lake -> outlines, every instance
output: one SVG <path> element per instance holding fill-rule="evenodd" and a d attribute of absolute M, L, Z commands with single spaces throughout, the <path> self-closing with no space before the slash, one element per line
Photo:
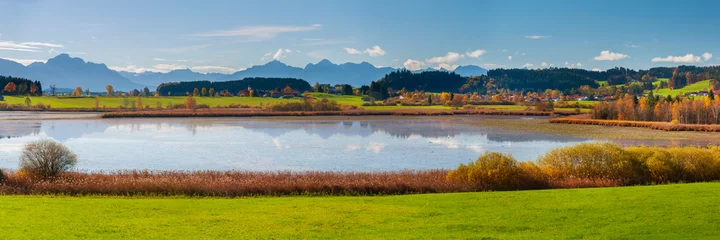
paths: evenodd
<path fill-rule="evenodd" d="M 505 119 L 533 124 L 543 117 L 493 116 L 410 117 L 318 117 L 296 118 L 205 118 L 141 119 L 100 119 L 96 118 L 76 119 L 47 119 L 46 115 L 37 119 L 19 119 L 5 114 L 0 121 L 0 168 L 17 168 L 20 152 L 26 142 L 42 139 L 53 139 L 64 144 L 79 156 L 78 168 L 88 170 L 141 169 L 170 170 L 198 170 L 202 169 L 225 170 L 233 169 L 246 170 L 351 170 L 355 171 L 451 168 L 474 160 L 485 151 L 510 153 L 520 161 L 533 160 L 550 149 L 595 139 L 536 132 L 511 131 L 494 127 L 478 126 L 476 122 L 481 119 L 501 122 Z"/>

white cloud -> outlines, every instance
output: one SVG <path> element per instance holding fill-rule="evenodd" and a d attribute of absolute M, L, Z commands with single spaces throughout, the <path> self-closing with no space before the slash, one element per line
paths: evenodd
<path fill-rule="evenodd" d="M 443 63 L 452 63 L 457 61 L 461 58 L 464 57 L 463 55 L 455 52 L 448 52 L 445 56 L 439 57 L 434 57 L 428 60 L 427 61 L 427 62 L 432 63 L 438 63 L 436 64 Z"/>
<path fill-rule="evenodd" d="M 374 57 L 378 56 L 382 56 L 386 54 L 386 52 L 378 46 L 377 45 L 370 48 L 366 49 L 365 48 L 364 53 L 367 53 L 369 56 Z"/>
<path fill-rule="evenodd" d="M 33 52 L 40 52 L 40 50 L 38 47 L 29 45 L 15 43 L 11 41 L 0 41 L 0 50 L 14 51 Z"/>
<path fill-rule="evenodd" d="M 713 55 L 711 53 L 705 52 L 707 53 L 703 53 L 702 56 L 703 60 L 706 61 L 710 60 L 711 59 Z"/>
<path fill-rule="evenodd" d="M 601 51 L 600 55 L 593 58 L 596 60 L 601 61 L 612 61 L 624 59 L 628 58 L 629 56 L 625 54 L 619 53 L 611 52 L 608 50 L 603 50 L 605 51 Z"/>
<path fill-rule="evenodd" d="M 451 71 L 458 67 L 458 65 L 456 64 L 452 64 L 452 65 L 445 63 L 440 63 L 437 68 L 438 70 L 440 69 L 444 69 L 451 70 Z"/>
<path fill-rule="evenodd" d="M 528 35 L 530 36 L 525 36 L 525 38 L 532 39 L 543 39 L 550 38 L 550 36 L 533 35 L 532 35 Z"/>
<path fill-rule="evenodd" d="M 0 47 L 0 50 L 14 51 L 31 52 L 41 52 L 38 50 L 30 49 L 14 48 Z"/>
<path fill-rule="evenodd" d="M 651 61 L 654 62 L 664 62 L 683 63 L 696 63 L 701 62 L 701 58 L 700 56 L 696 56 L 692 54 L 687 54 L 683 56 L 677 56 L 657 57 L 652 59 Z"/>
<path fill-rule="evenodd" d="M 534 64 L 529 63 L 525 63 L 522 67 L 523 68 L 530 68 L 534 67 Z"/>
<path fill-rule="evenodd" d="M 152 67 L 149 68 L 141 67 L 134 65 L 129 65 L 124 67 L 120 66 L 114 66 L 108 67 L 111 69 L 117 71 L 123 71 L 135 73 L 152 72 L 158 72 L 165 73 L 169 72 L 173 70 L 182 69 L 186 69 L 187 67 L 183 65 L 169 64 L 157 64 Z"/>
<path fill-rule="evenodd" d="M 348 54 L 357 55 L 364 53 L 362 52 L 361 51 L 354 48 L 344 48 L 344 49 Z"/>
<path fill-rule="evenodd" d="M 403 63 L 403 66 L 407 69 L 412 71 L 421 69 L 426 65 L 424 62 L 416 60 L 410 59 L 409 59 Z"/>
<path fill-rule="evenodd" d="M 512 56 L 508 56 L 508 60 L 512 61 L 513 57 Z"/>
<path fill-rule="evenodd" d="M 222 73 L 233 73 L 237 71 L 236 69 L 227 67 L 219 66 L 196 66 L 189 68 L 193 71 L 203 73 L 209 73 L 213 72 Z"/>
<path fill-rule="evenodd" d="M 593 68 L 592 71 L 599 72 L 601 72 L 603 70 L 599 68 Z"/>
<path fill-rule="evenodd" d="M 203 33 L 194 34 L 190 36 L 201 37 L 220 37 L 243 36 L 255 38 L 257 40 L 271 39 L 282 33 L 309 31 L 318 29 L 322 27 L 320 23 L 307 26 L 251 26 L 234 29 L 226 30 L 220 30 Z"/>
<path fill-rule="evenodd" d="M 65 46 L 58 44 L 49 43 L 39 42 L 23 42 L 22 45 L 35 46 L 49 47 L 56 48 L 62 48 Z"/>
<path fill-rule="evenodd" d="M 544 68 L 548 67 L 550 65 L 546 62 L 541 62 L 541 66 Z"/>
<path fill-rule="evenodd" d="M 386 51 L 384 50 L 379 46 L 375 45 L 370 48 L 368 48 L 363 51 L 353 48 L 344 48 L 345 51 L 349 54 L 354 55 L 367 54 L 372 57 L 383 56 L 386 54 Z"/>
<path fill-rule="evenodd" d="M 576 65 L 579 69 L 580 68 L 583 66 L 581 63 L 577 63 Z"/>
<path fill-rule="evenodd" d="M 160 58 L 152 58 L 152 60 L 157 61 L 168 61 L 166 59 Z"/>
<path fill-rule="evenodd" d="M 18 59 L 12 58 L 0 57 L 2 59 L 13 61 L 21 64 L 26 66 L 31 64 L 35 62 L 46 62 L 46 60 L 27 59 Z"/>
<path fill-rule="evenodd" d="M 483 49 L 479 49 L 471 52 L 466 52 L 467 57 L 478 58 L 486 53 L 487 51 Z"/>
<path fill-rule="evenodd" d="M 277 50 L 273 56 L 273 59 L 277 60 L 281 59 L 285 57 L 284 54 L 293 52 L 289 49 L 283 49 L 281 48 Z"/>
<path fill-rule="evenodd" d="M 640 46 L 632 44 L 631 44 L 627 44 L 624 46 L 631 48 L 637 48 Z"/>

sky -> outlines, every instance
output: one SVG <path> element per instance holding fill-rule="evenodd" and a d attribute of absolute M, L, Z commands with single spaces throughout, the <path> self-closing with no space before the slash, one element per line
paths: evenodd
<path fill-rule="evenodd" d="M 520 68 L 571 67 L 591 70 L 606 69 L 618 66 L 641 69 L 657 66 L 697 65 L 720 65 L 720 38 L 720 3 L 716 1 L 631 1 L 442 1 L 405 0 L 379 1 L 370 0 L 354 1 L 217 1 L 213 0 L 197 1 L 134 0 L 120 1 L 40 1 L 0 0 L 0 57 L 26 64 L 49 59 L 61 53 L 108 65 L 112 69 L 137 72 L 148 71 L 166 72 L 175 69 L 189 68 L 194 71 L 229 73 L 276 60 L 299 67 L 325 59 L 337 63 L 366 61 L 377 66 L 414 69 L 431 67 L 452 69 L 460 65 L 475 65 L 487 68 Z"/>

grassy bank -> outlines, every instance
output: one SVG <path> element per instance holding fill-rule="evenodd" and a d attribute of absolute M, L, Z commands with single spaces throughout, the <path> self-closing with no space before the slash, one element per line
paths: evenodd
<path fill-rule="evenodd" d="M 553 239 L 582 238 L 605 239 L 717 239 L 720 235 L 720 210 L 717 202 L 720 183 L 698 183 L 671 185 L 589 189 L 413 195 L 374 197 L 299 197 L 277 198 L 221 199 L 118 198 L 1 196 L 0 227 L 4 239 L 37 239 L 42 238 L 65 239 L 168 239 L 327 238 L 364 238 L 385 239 L 430 238 L 444 239 L 452 238 Z"/>

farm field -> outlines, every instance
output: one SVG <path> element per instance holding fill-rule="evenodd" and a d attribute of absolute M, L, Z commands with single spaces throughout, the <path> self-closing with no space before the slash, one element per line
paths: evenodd
<path fill-rule="evenodd" d="M 208 198 L 147 198 L 0 196 L 3 206 L 0 210 L 0 228 L 5 239 L 28 239 L 47 238 L 60 239 L 81 238 L 104 239 L 171 239 L 306 238 L 473 238 L 551 239 L 566 238 L 591 238 L 602 239 L 625 238 L 638 239 L 716 239 L 720 234 L 720 215 L 717 199 L 720 183 L 697 183 L 649 186 L 579 189 L 386 196 L 340 197 L 273 197 L 230 199 Z"/>
<path fill-rule="evenodd" d="M 290 101 L 299 101 L 295 99 L 285 99 L 253 97 L 196 97 L 197 104 L 205 104 L 211 107 L 219 106 L 226 106 L 232 104 L 237 104 L 251 106 L 261 106 Z M 325 98 L 336 101 L 341 104 L 359 106 L 367 110 L 388 110 L 411 109 L 444 109 L 448 110 L 454 108 L 440 105 L 428 106 L 360 106 L 364 103 L 361 96 L 338 95 L 321 93 L 313 93 L 315 98 Z M 38 104 L 51 105 L 52 108 L 67 108 L 90 109 L 95 107 L 95 97 L 51 97 L 43 96 L 41 97 L 30 97 L 32 104 Z M 154 108 L 159 101 L 165 108 L 169 104 L 181 104 L 185 102 L 185 97 L 178 96 L 176 97 L 142 97 L 143 104 Z M 124 105 L 124 98 L 120 97 L 99 97 L 99 107 L 116 108 Z M 476 108 L 484 108 L 502 110 L 525 110 L 526 106 L 508 105 L 480 105 Z M 5 96 L 5 102 L 9 104 L 25 104 L 25 97 L 13 96 Z M 582 104 L 592 104 L 597 103 L 592 101 L 575 101 Z M 557 110 L 566 111 L 574 111 L 574 108 L 557 108 Z M 137 97 L 129 97 L 128 100 L 132 102 L 137 101 Z M 588 112 L 590 109 L 582 109 L 583 112 Z"/>
<path fill-rule="evenodd" d="M 691 92 L 706 91 L 711 88 L 710 87 L 710 80 L 703 80 L 705 81 L 701 81 L 691 84 L 679 89 L 672 89 L 666 88 L 658 90 L 654 93 L 656 94 L 664 96 L 670 95 L 674 97 L 674 96 L 688 92 Z"/>

